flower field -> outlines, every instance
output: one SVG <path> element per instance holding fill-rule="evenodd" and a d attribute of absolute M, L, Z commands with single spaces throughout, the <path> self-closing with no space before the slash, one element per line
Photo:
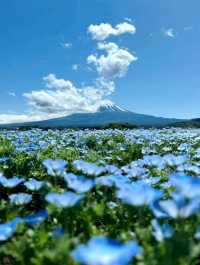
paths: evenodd
<path fill-rule="evenodd" d="M 129 264 L 148 265 L 200 265 L 200 130 L 196 129 L 173 129 L 97 130 L 52 130 L 44 131 L 36 129 L 26 131 L 0 130 L 0 265 L 76 265 L 80 264 L 91 265 L 125 265 Z"/>

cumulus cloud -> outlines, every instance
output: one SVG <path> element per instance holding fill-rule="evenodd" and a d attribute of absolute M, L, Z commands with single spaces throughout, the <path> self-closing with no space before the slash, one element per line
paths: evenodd
<path fill-rule="evenodd" d="M 29 111 L 24 114 L 0 114 L 0 123 L 7 123 L 42 120 L 69 115 L 73 113 L 90 112 L 94 112 L 103 105 L 113 103 L 108 98 L 115 90 L 115 85 L 114 80 L 125 76 L 131 63 L 137 60 L 137 57 L 127 49 L 119 47 L 116 43 L 110 42 L 101 42 L 106 39 L 111 35 L 116 36 L 126 33 L 134 34 L 136 30 L 132 24 L 124 22 L 113 28 L 110 24 L 90 25 L 88 31 L 91 35 L 93 39 L 98 41 L 97 46 L 97 53 L 89 55 L 87 59 L 87 64 L 93 66 L 97 73 L 97 77 L 93 80 L 91 85 L 84 85 L 78 88 L 72 81 L 59 78 L 54 74 L 50 74 L 44 77 L 43 80 L 45 84 L 44 89 L 36 90 L 22 94 L 26 99 L 29 106 Z M 79 65 L 73 65 L 73 70 L 77 70 Z"/>
<path fill-rule="evenodd" d="M 136 30 L 136 28 L 133 24 L 126 22 L 122 22 L 124 23 L 117 24 L 114 28 L 111 24 L 107 23 L 102 23 L 98 25 L 90 25 L 88 29 L 88 33 L 93 37 L 91 38 L 98 41 L 102 41 L 107 39 L 108 37 L 113 36 L 118 36 L 126 33 L 135 34 Z"/>
<path fill-rule="evenodd" d="M 55 75 L 53 74 L 49 74 L 49 75 L 43 78 L 43 79 L 46 83 L 46 87 L 51 89 L 54 88 L 60 90 L 58 89 L 62 90 L 61 89 L 67 88 L 71 89 L 73 86 L 71 82 L 71 81 L 66 80 L 62 79 L 57 79 Z"/>
<path fill-rule="evenodd" d="M 95 66 L 98 73 L 103 79 L 108 80 L 112 80 L 118 77 L 119 78 L 123 77 L 126 73 L 128 69 L 128 68 L 132 62 L 137 60 L 137 57 L 126 49 L 118 48 L 120 47 L 116 44 L 111 42 L 109 43 L 99 43 L 98 45 L 98 49 L 101 50 L 105 50 L 107 55 L 103 55 L 105 54 L 99 56 L 94 54 L 90 55 L 87 59 L 88 64 L 92 64 Z"/>
<path fill-rule="evenodd" d="M 173 28 L 168 28 L 170 29 L 164 29 L 163 32 L 165 36 L 171 38 L 175 38 L 175 33 Z"/>
<path fill-rule="evenodd" d="M 24 93 L 23 95 L 27 100 L 30 107 L 29 112 L 25 114 L 0 114 L 0 123 L 9 123 L 18 122 L 35 121 L 42 120 L 59 117 L 76 113 L 81 113 L 94 112 L 98 110 L 102 105 L 106 104 L 110 104 L 113 102 L 106 97 L 111 94 L 112 94 L 115 89 L 115 82 L 102 80 L 101 78 L 96 79 L 92 86 L 85 86 L 78 89 L 71 81 L 57 78 L 55 74 L 50 74 L 42 79 L 45 81 L 45 88 L 41 90 L 34 90 L 28 93 Z"/>
<path fill-rule="evenodd" d="M 49 116 L 54 115 L 68 115 L 75 112 L 92 112 L 97 110 L 101 104 L 105 100 L 104 97 L 108 95 L 113 88 L 114 84 L 106 82 L 104 83 L 101 81 L 96 82 L 94 86 L 87 86 L 83 88 L 78 88 L 70 81 L 62 79 L 58 79 L 54 74 L 50 74 L 44 78 L 46 85 L 46 89 L 35 91 L 28 93 L 23 94 L 28 100 L 29 104 L 36 113 L 47 113 Z"/>

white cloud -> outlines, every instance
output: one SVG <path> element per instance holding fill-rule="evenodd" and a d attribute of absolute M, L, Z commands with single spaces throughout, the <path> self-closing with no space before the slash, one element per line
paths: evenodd
<path fill-rule="evenodd" d="M 101 55 L 99 56 L 95 54 L 90 55 L 87 59 L 88 64 L 92 64 L 95 66 L 98 73 L 100 77 L 106 80 L 112 80 L 118 77 L 119 78 L 123 77 L 126 73 L 129 67 L 132 62 L 137 60 L 137 57 L 128 51 L 128 50 L 120 48 L 117 44 L 111 42 L 109 43 L 99 43 L 98 45 L 98 49 L 100 50 L 104 50 L 106 51 L 106 55 Z"/>
<path fill-rule="evenodd" d="M 27 113 L 21 114 L 9 113 L 11 114 L 0 114 L 0 123 L 10 123 L 17 122 L 34 121 L 47 119 L 69 115 L 73 113 L 84 112 L 95 112 L 99 107 L 108 103 L 112 103 L 107 97 L 115 91 L 115 86 L 114 79 L 123 77 L 126 73 L 131 63 L 137 60 L 137 57 L 125 48 L 120 48 L 116 43 L 110 42 L 109 43 L 103 42 L 99 42 L 97 48 L 97 54 L 91 54 L 87 59 L 87 63 L 93 66 L 97 72 L 97 76 L 90 86 L 85 85 L 85 84 L 80 87 L 76 87 L 71 81 L 60 78 L 57 78 L 55 74 L 50 74 L 44 77 L 43 80 L 45 84 L 44 88 L 40 90 L 35 90 L 22 94 L 26 99 L 28 104 L 30 107 Z M 126 22 L 119 24 L 114 28 L 109 24 L 91 25 L 88 30 L 91 34 L 93 39 L 98 40 L 104 40 L 111 35 L 117 36 L 126 33 L 134 34 L 136 30 L 134 26 Z M 79 66 L 77 63 L 72 66 L 72 70 L 77 70 Z M 71 47 L 71 44 L 66 46 L 66 48 Z"/>
<path fill-rule="evenodd" d="M 102 41 L 107 39 L 108 37 L 113 36 L 118 36 L 126 33 L 135 34 L 136 30 L 136 28 L 133 24 L 126 22 L 124 22 L 119 24 L 114 27 L 111 24 L 107 23 L 102 23 L 98 25 L 90 25 L 88 29 L 88 33 L 91 34 L 93 40 Z"/>
<path fill-rule="evenodd" d="M 94 86 L 90 86 L 82 88 L 78 88 L 73 85 L 71 81 L 66 80 L 62 79 L 58 79 L 53 73 L 44 78 L 46 85 L 47 89 L 33 91 L 29 93 L 25 93 L 24 95 L 28 100 L 29 105 L 31 106 L 35 113 L 43 114 L 48 114 L 49 116 L 54 115 L 60 116 L 63 115 L 68 115 L 75 112 L 89 112 L 96 111 L 101 104 L 105 99 L 105 98 L 110 92 L 110 87 L 114 85 L 108 82 L 102 83 L 99 80 Z"/>
<path fill-rule="evenodd" d="M 46 83 L 46 87 L 51 89 L 53 88 L 59 90 L 60 88 L 60 90 L 64 88 L 69 88 L 70 90 L 73 86 L 71 82 L 67 80 L 67 81 L 63 79 L 57 79 L 55 75 L 53 74 L 49 74 L 49 75 L 43 78 L 43 79 Z"/>
<path fill-rule="evenodd" d="M 41 90 L 34 90 L 28 93 L 24 93 L 23 95 L 27 100 L 30 107 L 29 112 L 24 114 L 0 114 L 0 123 L 11 123 L 16 122 L 35 121 L 42 120 L 59 117 L 72 114 L 73 113 L 91 112 L 95 112 L 101 106 L 105 104 L 112 103 L 107 97 L 109 95 L 115 90 L 115 86 L 114 82 L 110 81 L 106 81 L 98 78 L 92 86 L 86 86 L 79 88 L 75 87 L 71 81 L 62 79 L 58 79 L 55 74 L 50 74 L 42 79 L 45 81 L 45 88 Z"/>
<path fill-rule="evenodd" d="M 168 28 L 170 29 L 163 29 L 163 32 L 165 36 L 171 38 L 175 38 L 175 33 L 173 28 Z"/>
<path fill-rule="evenodd" d="M 45 116 L 42 115 L 42 116 L 34 114 L 28 113 L 30 114 L 0 114 L 0 123 L 3 124 L 16 123 L 30 121 L 37 121 L 43 119 L 45 119 Z M 48 117 L 47 115 L 46 119 Z"/>

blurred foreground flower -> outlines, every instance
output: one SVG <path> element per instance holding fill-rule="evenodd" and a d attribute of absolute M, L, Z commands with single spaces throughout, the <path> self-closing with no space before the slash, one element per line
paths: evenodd
<path fill-rule="evenodd" d="M 61 194 L 55 193 L 51 193 L 47 194 L 45 198 L 47 202 L 51 203 L 58 207 L 58 208 L 62 208 L 71 207 L 79 203 L 83 197 L 83 195 L 78 195 L 72 192 L 66 192 Z"/>
<path fill-rule="evenodd" d="M 43 164 L 47 170 L 48 175 L 53 176 L 62 176 L 64 174 L 66 166 L 67 166 L 67 164 L 64 160 L 60 159 L 57 160 L 47 159 L 43 161 Z"/>
<path fill-rule="evenodd" d="M 24 182 L 24 179 L 22 178 L 14 177 L 9 179 L 5 177 L 2 175 L 0 175 L 0 183 L 3 187 L 8 188 L 13 188 Z"/>
<path fill-rule="evenodd" d="M 73 190 L 78 193 L 83 193 L 87 192 L 93 188 L 95 184 L 95 182 L 93 180 L 85 178 L 84 176 L 78 176 L 72 173 L 69 173 L 64 175 L 64 178 L 67 184 L 68 188 L 72 189 Z"/>
<path fill-rule="evenodd" d="M 19 193 L 17 194 L 13 194 L 9 196 L 11 203 L 12 203 L 16 205 L 22 205 L 30 203 L 32 199 L 32 195 L 25 193 Z"/>
<path fill-rule="evenodd" d="M 34 191 L 38 191 L 39 190 L 43 187 L 44 183 L 43 181 L 38 181 L 34 179 L 30 179 L 30 180 L 25 182 L 24 184 L 28 190 Z"/>
<path fill-rule="evenodd" d="M 88 245 L 81 245 L 76 248 L 72 253 L 72 257 L 77 261 L 83 264 L 88 265 L 126 265 L 136 256 L 141 253 L 141 249 L 139 245 L 135 242 L 133 241 L 128 241 L 130 242 L 124 244 L 107 238 L 102 236 L 98 236 L 93 238 L 86 244 Z"/>
<path fill-rule="evenodd" d="M 89 163 L 82 160 L 76 160 L 73 162 L 73 166 L 78 170 L 83 172 L 84 174 L 93 176 L 97 176 L 107 171 L 106 168 L 97 166 L 97 165 L 93 163 Z"/>
<path fill-rule="evenodd" d="M 9 238 L 13 236 L 13 235 L 16 231 L 17 225 L 22 222 L 22 219 L 18 217 L 9 222 L 5 224 L 0 224 L 0 241 L 5 241 L 9 239 Z"/>
<path fill-rule="evenodd" d="M 168 224 L 160 225 L 156 219 L 153 219 L 151 222 L 153 229 L 153 235 L 156 239 L 156 240 L 160 242 L 164 241 L 165 238 L 171 238 L 173 234 L 173 228 Z"/>
<path fill-rule="evenodd" d="M 177 193 L 173 193 L 171 199 L 163 200 L 161 201 L 157 201 L 152 204 L 151 208 L 154 214 L 157 218 L 187 218 L 194 214 L 198 213 L 200 209 L 200 197 L 195 198 L 190 200 L 188 200 L 182 195 Z"/>
<path fill-rule="evenodd" d="M 124 203 L 136 206 L 148 205 L 161 198 L 163 194 L 163 192 L 157 189 L 155 189 L 148 185 L 140 182 L 141 183 L 131 184 L 126 184 L 121 186 L 120 188 L 117 192 L 117 197 L 123 201 Z"/>
<path fill-rule="evenodd" d="M 23 218 L 24 221 L 30 225 L 34 225 L 39 224 L 45 220 L 47 217 L 48 219 L 48 211 L 46 210 L 42 210 L 38 212 L 38 213 L 27 216 Z"/>

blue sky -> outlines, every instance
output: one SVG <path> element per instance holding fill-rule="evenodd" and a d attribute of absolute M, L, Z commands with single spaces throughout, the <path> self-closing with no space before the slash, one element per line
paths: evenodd
<path fill-rule="evenodd" d="M 199 101 L 200 97 L 200 76 L 199 72 L 200 66 L 200 20 L 199 16 L 200 4 L 199 0 L 188 1 L 184 0 L 156 0 L 152 1 L 146 0 L 61 0 L 57 1 L 53 0 L 24 0 L 18 1 L 9 0 L 1 2 L 0 15 L 0 30 L 1 34 L 0 49 L 0 71 L 1 75 L 0 82 L 0 122 L 2 116 L 9 119 L 9 115 L 26 114 L 35 112 L 33 101 L 30 111 L 30 99 L 22 95 L 35 91 L 43 91 L 48 86 L 42 78 L 52 73 L 59 79 L 69 80 L 78 88 L 90 87 L 98 76 L 93 66 L 87 65 L 87 57 L 98 52 L 96 48 L 98 44 L 87 31 L 90 24 L 97 25 L 108 22 L 113 28 L 118 24 L 126 21 L 136 27 L 136 33 L 111 36 L 104 41 L 108 43 L 113 42 L 123 49 L 127 48 L 130 53 L 138 57 L 138 60 L 131 63 L 123 77 L 115 78 L 115 90 L 106 97 L 121 106 L 136 112 L 168 117 L 180 117 L 185 118 L 200 117 Z"/>

